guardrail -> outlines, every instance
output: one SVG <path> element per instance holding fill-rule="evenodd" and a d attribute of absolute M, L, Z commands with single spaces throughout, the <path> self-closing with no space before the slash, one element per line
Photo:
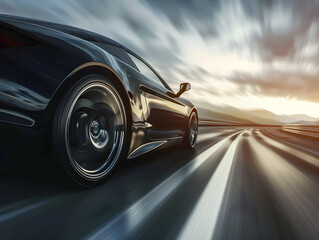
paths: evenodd
<path fill-rule="evenodd" d="M 232 121 L 216 119 L 202 118 L 200 118 L 199 121 L 199 126 L 243 126 L 252 125 L 250 124 L 256 125 L 253 123 L 247 123 Z"/>

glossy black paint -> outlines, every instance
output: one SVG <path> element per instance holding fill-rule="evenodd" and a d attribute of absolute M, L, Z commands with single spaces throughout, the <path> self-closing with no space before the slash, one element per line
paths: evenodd
<path fill-rule="evenodd" d="M 155 82 L 139 72 L 127 53 L 131 54 L 143 61 L 150 67 L 143 59 L 133 52 L 120 44 L 103 36 L 84 30 L 62 25 L 29 19 L 4 15 L 0 15 L 0 28 L 18 33 L 33 43 L 26 46 L 0 48 L 0 138 L 1 144 L 5 144 L 9 128 L 17 129 L 17 132 L 31 133 L 37 136 L 49 132 L 52 122 L 52 117 L 59 102 L 60 97 L 67 88 L 80 78 L 89 74 L 98 74 L 112 80 L 119 86 L 127 112 L 129 122 L 132 127 L 132 137 L 129 154 L 143 144 L 157 140 L 163 140 L 174 143 L 182 140 L 186 129 L 191 112 L 196 110 L 190 102 L 177 96 L 153 68 L 161 82 Z M 122 51 L 123 58 L 119 59 L 100 47 L 104 44 L 112 46 Z"/>

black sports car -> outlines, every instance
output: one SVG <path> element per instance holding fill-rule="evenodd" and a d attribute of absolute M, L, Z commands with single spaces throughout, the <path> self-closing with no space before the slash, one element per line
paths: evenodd
<path fill-rule="evenodd" d="M 142 58 L 124 46 L 108 38 L 92 32 L 68 26 L 26 18 L 0 15 L 0 151 L 2 160 L 16 157 L 29 159 L 24 154 L 23 149 L 33 149 L 30 153 L 40 151 L 52 151 L 56 159 L 60 161 L 71 177 L 81 185 L 93 186 L 103 181 L 115 167 L 120 160 L 133 158 L 150 151 L 162 145 L 183 144 L 185 148 L 194 148 L 198 130 L 198 117 L 196 108 L 188 101 L 179 96 L 191 88 L 189 83 L 181 83 L 179 92 L 175 93 L 157 72 Z"/>

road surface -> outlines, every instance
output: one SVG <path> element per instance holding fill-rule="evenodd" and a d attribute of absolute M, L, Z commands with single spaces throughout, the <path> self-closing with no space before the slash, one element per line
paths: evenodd
<path fill-rule="evenodd" d="M 238 127 L 201 127 L 196 149 L 186 151 L 178 147 L 157 150 L 125 164 L 102 186 L 87 190 L 75 189 L 49 177 L 25 174 L 21 175 L 6 171 L 1 171 L 0 186 L 0 239 L 7 239 L 319 239 L 319 129 L 312 127 Z"/>

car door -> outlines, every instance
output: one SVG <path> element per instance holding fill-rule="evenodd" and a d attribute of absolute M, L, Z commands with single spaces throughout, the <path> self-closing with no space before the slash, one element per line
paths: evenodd
<path fill-rule="evenodd" d="M 167 93 L 172 91 L 146 63 L 144 60 L 136 56 L 129 54 L 131 58 L 142 75 L 143 80 L 139 87 L 142 95 L 145 97 L 147 108 L 147 112 L 144 114 L 145 122 L 149 125 L 148 130 L 149 139 L 160 139 L 179 138 L 183 137 L 188 122 L 187 113 L 187 107 L 176 98 L 172 98 Z"/>

